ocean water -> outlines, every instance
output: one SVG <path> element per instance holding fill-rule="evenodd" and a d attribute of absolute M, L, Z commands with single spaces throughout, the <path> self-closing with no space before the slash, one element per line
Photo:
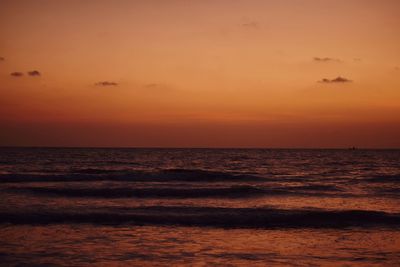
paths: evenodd
<path fill-rule="evenodd" d="M 400 266 L 400 150 L 326 150 L 242 149 L 117 149 L 51 148 L 0 148 L 0 266 L 152 266 L 179 265 L 202 266 L 214 265 L 225 266 L 333 266 Z"/>

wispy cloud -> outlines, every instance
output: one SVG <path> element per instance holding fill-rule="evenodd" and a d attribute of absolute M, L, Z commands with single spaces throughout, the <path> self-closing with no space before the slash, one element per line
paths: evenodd
<path fill-rule="evenodd" d="M 12 76 L 15 77 L 21 77 L 25 74 L 21 72 L 13 72 L 9 74 Z"/>
<path fill-rule="evenodd" d="M 155 83 L 148 83 L 150 84 L 145 84 L 144 87 L 147 88 L 154 88 L 159 87 L 159 84 Z"/>
<path fill-rule="evenodd" d="M 315 57 L 312 59 L 316 62 L 342 62 L 342 60 L 334 58 L 326 57 Z"/>
<path fill-rule="evenodd" d="M 41 76 L 41 73 L 39 71 L 35 70 L 31 71 L 29 71 L 27 72 L 29 76 Z"/>
<path fill-rule="evenodd" d="M 143 84 L 141 87 L 147 92 L 157 92 L 162 93 L 175 91 L 176 89 L 175 87 L 168 84 L 162 83 L 158 83 L 155 82 L 151 83 Z"/>
<path fill-rule="evenodd" d="M 333 79 L 329 79 L 325 78 L 317 82 L 322 83 L 348 83 L 352 82 L 352 80 L 339 76 L 338 77 Z"/>
<path fill-rule="evenodd" d="M 240 25 L 247 28 L 251 28 L 255 29 L 259 28 L 260 25 L 259 24 L 257 21 L 251 21 L 243 23 Z"/>
<path fill-rule="evenodd" d="M 118 83 L 109 81 L 103 81 L 95 83 L 95 86 L 118 86 Z"/>

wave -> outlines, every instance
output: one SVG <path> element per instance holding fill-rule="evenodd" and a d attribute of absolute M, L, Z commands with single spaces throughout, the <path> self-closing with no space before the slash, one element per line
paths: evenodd
<path fill-rule="evenodd" d="M 400 198 L 400 188 L 376 188 L 374 191 L 375 194 L 378 195 L 382 195 L 388 197 L 396 198 Z"/>
<path fill-rule="evenodd" d="M 393 174 L 391 175 L 378 175 L 376 176 L 363 179 L 362 181 L 373 183 L 393 183 L 400 182 L 400 174 Z"/>
<path fill-rule="evenodd" d="M 331 185 L 312 184 L 308 184 L 310 185 L 294 186 L 288 187 L 289 189 L 294 190 L 314 191 L 328 191 L 339 192 L 344 191 L 339 188 L 335 186 Z"/>
<path fill-rule="evenodd" d="M 0 175 L 0 183 L 40 182 L 59 182 L 110 181 L 137 181 L 144 182 L 148 181 L 157 182 L 169 181 L 206 182 L 237 181 L 266 181 L 268 179 L 254 175 L 240 174 L 194 169 L 166 169 L 154 171 L 131 170 L 125 171 L 97 169 L 83 169 L 71 173 L 51 175 L 49 174 L 4 174 Z"/>
<path fill-rule="evenodd" d="M 125 187 L 97 188 L 93 187 L 89 188 L 53 187 L 11 187 L 6 190 L 18 193 L 24 193 L 57 197 L 69 197 L 112 198 L 179 198 L 250 198 L 265 196 L 286 196 L 290 195 L 301 196 L 324 196 L 331 195 L 344 197 L 348 195 L 344 193 L 339 194 L 340 190 L 332 186 L 314 185 L 290 187 L 282 187 L 270 188 L 246 185 L 238 185 L 227 187 L 202 187 L 198 188 L 194 187 L 189 188 L 175 187 L 155 187 L 133 188 Z"/>
<path fill-rule="evenodd" d="M 174 187 L 168 188 L 107 188 L 54 188 L 26 187 L 9 189 L 9 191 L 35 194 L 36 195 L 42 195 L 62 197 L 81 197 L 104 198 L 171 198 L 234 198 L 255 197 L 265 193 L 264 190 L 250 186 L 231 186 L 233 187 L 213 188 L 178 188 Z"/>
<path fill-rule="evenodd" d="M 71 211 L 66 210 L 60 211 L 25 212 L 0 212 L 0 223 L 29 225 L 64 224 L 125 225 L 191 226 L 200 227 L 245 228 L 338 228 L 361 227 L 400 227 L 400 214 L 393 214 L 375 211 L 353 210 L 336 211 L 318 210 L 287 210 L 260 208 L 224 208 L 202 207 L 184 207 L 149 206 L 151 207 L 127 208 L 115 208 L 112 210 L 102 210 L 85 212 Z"/>

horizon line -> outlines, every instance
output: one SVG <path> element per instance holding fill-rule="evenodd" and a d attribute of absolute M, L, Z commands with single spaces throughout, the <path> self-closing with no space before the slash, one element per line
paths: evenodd
<path fill-rule="evenodd" d="M 344 147 L 228 147 L 196 146 L 191 147 L 185 146 L 180 147 L 176 146 L 30 146 L 8 145 L 4 146 L 0 144 L 0 149 L 5 148 L 37 148 L 60 149 L 233 149 L 243 149 L 252 150 L 250 149 L 259 150 L 400 150 L 400 147 L 395 147 L 391 148 L 387 147 L 358 147 L 354 146 Z"/>

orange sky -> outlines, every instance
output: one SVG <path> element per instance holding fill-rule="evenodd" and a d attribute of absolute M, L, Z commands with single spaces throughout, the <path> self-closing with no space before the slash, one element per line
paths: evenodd
<path fill-rule="evenodd" d="M 0 145 L 69 146 L 240 147 L 400 147 L 400 0 L 344 0 L 330 1 L 308 0 L 241 0 L 210 0 L 198 1 L 178 0 L 114 1 L 88 0 L 0 0 Z M 40 75 L 28 75 L 33 70 L 39 71 Z M 22 72 L 22 76 L 10 75 L 15 72 Z"/>

